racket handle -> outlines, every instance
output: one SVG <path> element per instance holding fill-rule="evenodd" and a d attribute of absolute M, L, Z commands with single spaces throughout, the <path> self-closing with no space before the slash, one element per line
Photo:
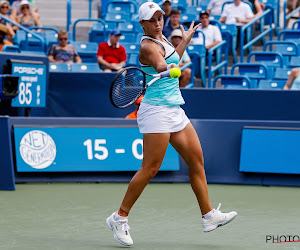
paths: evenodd
<path fill-rule="evenodd" d="M 171 69 L 168 70 L 160 73 L 160 78 L 166 77 L 170 76 L 170 73 Z"/>

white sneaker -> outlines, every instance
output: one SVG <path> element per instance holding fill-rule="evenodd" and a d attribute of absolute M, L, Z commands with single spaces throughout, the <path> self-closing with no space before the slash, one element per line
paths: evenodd
<path fill-rule="evenodd" d="M 217 209 L 215 210 L 214 211 L 210 218 L 206 220 L 207 219 L 202 218 L 202 224 L 204 233 L 205 232 L 209 232 L 215 229 L 220 226 L 222 226 L 230 222 L 237 216 L 237 212 L 233 211 L 228 213 L 223 213 L 219 210 L 221 206 L 221 203 L 219 203 L 219 205 Z"/>
<path fill-rule="evenodd" d="M 114 239 L 120 243 L 121 244 L 127 246 L 131 246 L 133 243 L 133 241 L 130 235 L 129 230 L 130 228 L 128 224 L 127 225 L 128 220 L 127 219 L 115 221 L 114 218 L 116 212 L 113 213 L 113 214 L 106 219 L 106 223 L 109 228 L 114 232 Z"/>

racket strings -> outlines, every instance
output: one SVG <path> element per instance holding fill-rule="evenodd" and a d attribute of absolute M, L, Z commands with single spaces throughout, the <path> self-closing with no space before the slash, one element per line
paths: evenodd
<path fill-rule="evenodd" d="M 144 84 L 145 78 L 143 72 L 142 72 L 138 69 L 128 69 L 118 76 L 114 83 L 113 84 L 111 93 L 111 97 L 114 104 L 119 107 L 123 107 L 129 104 L 131 104 L 137 100 L 143 91 L 145 83 Z"/>

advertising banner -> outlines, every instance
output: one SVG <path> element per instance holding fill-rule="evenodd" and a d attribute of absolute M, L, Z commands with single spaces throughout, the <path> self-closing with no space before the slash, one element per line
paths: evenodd
<path fill-rule="evenodd" d="M 11 66 L 11 74 L 15 76 L 19 76 L 18 96 L 13 99 L 12 102 L 13 107 L 46 107 L 46 66 L 42 64 L 33 64 L 19 63 L 13 62 Z"/>
<path fill-rule="evenodd" d="M 108 171 L 135 171 L 139 169 L 141 165 L 143 157 L 143 138 L 137 127 L 42 127 L 14 126 L 14 132 L 16 163 L 18 172 L 45 172 Z M 169 145 L 163 162 L 160 170 L 167 171 L 179 170 L 179 157 L 177 153 L 171 145 Z"/>

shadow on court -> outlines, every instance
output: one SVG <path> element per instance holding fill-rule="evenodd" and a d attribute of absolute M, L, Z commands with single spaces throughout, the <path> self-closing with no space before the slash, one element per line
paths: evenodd
<path fill-rule="evenodd" d="M 238 211 L 238 216 L 233 222 L 210 233 L 203 233 L 201 225 L 201 214 L 189 184 L 150 184 L 132 209 L 129 219 L 130 230 L 134 243 L 133 249 L 217 249 L 240 249 L 300 249 L 300 242 L 274 244 L 266 241 L 266 235 L 299 235 L 299 227 L 300 223 L 299 210 L 300 203 L 299 194 L 299 188 L 228 185 L 209 185 L 209 191 L 212 204 L 215 209 L 220 201 L 222 205 L 221 210 L 227 212 L 233 210 Z M 73 249 L 116 249 L 125 248 L 114 241 L 112 232 L 106 226 L 105 219 L 118 208 L 126 190 L 128 184 L 17 184 L 15 192 L 0 191 L 0 249 L 18 249 L 29 250 L 52 249 L 56 250 Z"/>

